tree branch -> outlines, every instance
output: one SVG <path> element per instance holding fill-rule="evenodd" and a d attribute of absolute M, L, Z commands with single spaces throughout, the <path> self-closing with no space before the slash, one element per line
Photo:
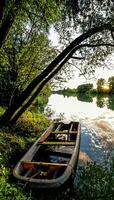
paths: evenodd
<path fill-rule="evenodd" d="M 114 31 L 111 31 L 111 36 L 114 42 Z"/>
<path fill-rule="evenodd" d="M 69 64 L 73 66 L 81 72 L 81 69 L 78 67 L 76 67 L 78 66 L 70 62 L 66 62 Z M 84 73 L 83 75 L 85 78 L 86 79 L 87 79 Z"/>
<path fill-rule="evenodd" d="M 107 46 L 114 47 L 114 44 L 108 43 L 94 44 L 85 44 L 87 43 L 80 45 L 80 49 L 82 47 L 90 47 L 90 48 L 94 47 Z"/>
<path fill-rule="evenodd" d="M 71 58 L 79 60 L 85 59 L 85 57 L 80 57 L 72 56 Z"/>

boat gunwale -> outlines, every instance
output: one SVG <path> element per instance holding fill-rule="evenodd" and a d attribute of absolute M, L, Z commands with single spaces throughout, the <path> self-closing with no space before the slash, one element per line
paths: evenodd
<path fill-rule="evenodd" d="M 23 181 L 27 181 L 29 185 L 30 184 L 35 186 L 33 187 L 40 188 L 44 188 L 51 187 L 49 188 L 58 187 L 66 182 L 69 178 L 73 172 L 74 168 L 77 163 L 77 159 L 76 159 L 78 155 L 79 151 L 80 139 L 80 124 L 79 122 L 75 122 L 78 123 L 77 137 L 75 141 L 76 141 L 75 144 L 73 152 L 71 155 L 70 162 L 68 163 L 66 168 L 62 175 L 56 178 L 52 179 L 37 179 L 30 177 L 24 177 L 20 175 L 16 172 L 19 168 L 21 164 L 21 163 L 25 157 L 26 154 L 29 153 L 29 152 L 33 147 L 37 145 L 37 144 L 40 139 L 40 138 L 35 142 L 23 157 L 17 164 L 15 168 L 14 169 L 13 173 L 15 177 Z M 43 133 L 43 135 L 46 133 L 49 128 Z M 38 147 L 42 145 L 38 144 Z M 71 123 L 73 123 L 72 121 Z"/>

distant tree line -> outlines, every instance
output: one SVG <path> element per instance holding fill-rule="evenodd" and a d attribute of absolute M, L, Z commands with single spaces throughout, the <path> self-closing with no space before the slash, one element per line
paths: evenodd
<path fill-rule="evenodd" d="M 107 83 L 105 79 L 101 78 L 97 80 L 97 86 L 96 91 L 99 93 L 109 93 L 107 94 L 112 93 L 114 93 L 114 76 L 110 77 L 109 76 Z"/>
<path fill-rule="evenodd" d="M 56 91 L 56 93 L 62 94 L 64 95 L 71 96 L 69 95 L 75 96 L 75 95 L 80 93 L 81 94 L 85 93 L 104 94 L 114 94 L 114 76 L 110 77 L 109 76 L 107 83 L 106 80 L 103 78 L 101 78 L 97 80 L 96 84 L 96 88 L 93 87 L 95 86 L 91 83 L 83 84 L 80 85 L 76 88 L 70 89 L 72 88 L 65 88 L 61 90 Z"/>

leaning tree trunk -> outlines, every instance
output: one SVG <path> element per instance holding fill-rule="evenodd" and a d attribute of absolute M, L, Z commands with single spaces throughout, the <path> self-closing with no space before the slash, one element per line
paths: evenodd
<path fill-rule="evenodd" d="M 6 0 L 0 0 L 0 24 L 2 22 L 4 14 L 4 10 L 6 5 Z"/>
<path fill-rule="evenodd" d="M 46 84 L 47 83 L 52 79 L 50 78 L 53 78 L 58 72 L 66 62 L 70 59 L 72 55 L 76 50 L 77 49 L 73 49 L 58 67 L 51 73 L 49 75 L 46 79 L 45 77 L 45 80 L 43 80 L 34 93 L 26 103 L 21 107 L 19 111 L 17 111 L 17 112 L 12 118 L 10 121 L 11 124 L 13 125 L 18 119 L 25 111 L 31 104 L 43 88 Z"/>
<path fill-rule="evenodd" d="M 21 109 L 22 106 L 22 110 L 25 111 L 25 109 L 22 105 L 31 95 L 31 94 L 38 85 L 39 84 L 48 77 L 50 73 L 52 73 L 55 68 L 67 57 L 70 52 L 77 47 L 78 48 L 79 48 L 78 45 L 85 40 L 95 34 L 106 29 L 108 30 L 112 30 L 112 29 L 111 25 L 107 24 L 103 24 L 105 25 L 99 27 L 93 28 L 88 31 L 75 39 L 69 46 L 65 48 L 65 50 L 57 56 L 47 68 L 45 68 L 43 72 L 34 79 L 16 100 L 10 105 L 1 118 L 0 123 L 2 125 L 10 122 L 12 118 L 12 122 L 15 122 L 17 119 L 18 117 L 14 118 L 15 120 L 13 120 L 13 116 L 15 117 L 16 116 L 15 114 L 16 112 L 19 117 L 21 115 L 17 111 Z M 20 111 L 21 114 L 24 112 Z"/>

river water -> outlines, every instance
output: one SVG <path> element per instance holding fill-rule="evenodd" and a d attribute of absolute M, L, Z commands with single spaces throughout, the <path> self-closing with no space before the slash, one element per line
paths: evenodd
<path fill-rule="evenodd" d="M 51 114 L 51 118 L 53 119 L 60 118 L 64 121 L 80 121 L 81 125 L 81 136 L 80 157 L 80 162 L 94 161 L 99 162 L 103 162 L 110 158 L 110 157 L 114 157 L 114 97 L 97 97 L 87 99 L 74 97 L 71 96 L 69 97 L 57 94 L 52 94 L 49 98 L 48 102 L 45 108 L 45 112 L 49 114 L 50 112 Z"/>

